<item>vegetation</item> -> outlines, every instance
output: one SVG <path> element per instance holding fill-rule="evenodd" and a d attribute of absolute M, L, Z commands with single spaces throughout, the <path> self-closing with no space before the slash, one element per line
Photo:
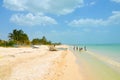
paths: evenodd
<path fill-rule="evenodd" d="M 18 30 L 14 29 L 12 33 L 9 33 L 9 37 L 8 35 L 10 41 L 11 41 L 18 45 L 29 44 L 29 39 L 26 33 L 25 34 L 22 30 Z"/>
<path fill-rule="evenodd" d="M 45 36 L 43 36 L 42 39 L 37 38 L 33 39 L 31 43 L 34 45 L 61 45 L 60 41 L 59 43 L 52 43 L 52 42 L 47 40 Z"/>
<path fill-rule="evenodd" d="M 52 43 L 51 41 L 47 40 L 45 36 L 44 36 L 40 39 L 41 38 L 36 38 L 31 41 L 30 41 L 28 36 L 23 30 L 19 30 L 15 29 L 10 33 L 8 35 L 9 40 L 8 41 L 2 40 L 0 40 L 0 46 L 7 47 L 17 45 L 30 45 L 28 44 L 37 45 L 59 45 L 62 43 Z"/>
<path fill-rule="evenodd" d="M 10 41 L 0 40 L 0 46 L 6 47 L 13 46 L 14 42 Z"/>
<path fill-rule="evenodd" d="M 32 40 L 32 42 L 30 42 L 34 45 L 38 45 L 36 44 L 42 45 L 40 44 L 47 45 L 51 45 L 52 43 L 52 42 L 47 40 L 45 36 L 43 36 L 42 39 L 37 38 Z"/>
<path fill-rule="evenodd" d="M 53 43 L 51 44 L 57 45 L 61 45 L 61 43 L 59 42 L 57 43 Z"/>

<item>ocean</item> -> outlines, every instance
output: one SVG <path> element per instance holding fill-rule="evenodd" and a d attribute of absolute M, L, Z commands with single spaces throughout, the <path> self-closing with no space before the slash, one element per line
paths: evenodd
<path fill-rule="evenodd" d="M 88 51 L 89 50 L 96 53 L 97 54 L 107 57 L 115 61 L 120 63 L 120 44 L 99 44 L 97 45 L 85 45 L 88 47 Z"/>
<path fill-rule="evenodd" d="M 83 76 L 86 77 L 86 76 L 89 77 L 89 80 L 120 80 L 120 44 L 88 44 L 90 45 L 72 45 L 72 47 L 70 48 L 73 53 L 74 53 L 77 58 L 77 62 L 83 70 L 80 71 L 84 73 Z M 73 46 L 78 46 L 76 47 L 83 48 L 84 50 L 84 46 L 86 46 L 87 51 L 82 50 L 84 51 L 75 50 L 74 51 Z M 86 80 L 85 78 L 84 80 Z"/>

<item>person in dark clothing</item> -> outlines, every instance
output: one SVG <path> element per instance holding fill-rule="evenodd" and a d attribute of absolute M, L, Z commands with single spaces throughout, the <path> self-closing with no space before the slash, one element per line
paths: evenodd
<path fill-rule="evenodd" d="M 86 45 L 85 47 L 84 45 L 84 50 L 87 51 Z"/>

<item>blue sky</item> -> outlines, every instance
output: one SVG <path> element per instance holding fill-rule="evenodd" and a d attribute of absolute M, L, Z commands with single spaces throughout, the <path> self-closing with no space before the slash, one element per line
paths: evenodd
<path fill-rule="evenodd" d="M 81 44 L 94 43 L 120 43 L 120 0 L 0 0 L 0 39 L 3 39 L 8 40 L 8 33 L 12 32 L 13 29 L 21 29 L 26 33 L 27 33 L 31 40 L 34 38 L 41 38 L 42 36 L 46 36 L 49 40 L 57 42 L 68 43 L 73 43 L 77 44 L 77 43 Z"/>

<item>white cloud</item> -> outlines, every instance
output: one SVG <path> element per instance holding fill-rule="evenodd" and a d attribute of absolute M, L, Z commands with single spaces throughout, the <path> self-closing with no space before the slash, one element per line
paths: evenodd
<path fill-rule="evenodd" d="M 91 27 L 104 26 L 116 25 L 120 25 L 120 11 L 113 11 L 113 13 L 112 11 L 113 15 L 109 17 L 107 17 L 109 18 L 105 20 L 103 19 L 88 19 L 90 18 L 84 19 L 74 20 L 68 23 L 68 25 L 78 27 Z"/>
<path fill-rule="evenodd" d="M 90 5 L 95 5 L 97 3 L 95 2 L 91 2 Z"/>
<path fill-rule="evenodd" d="M 96 2 L 94 1 L 91 2 L 86 4 L 86 6 L 92 6 L 96 4 Z"/>
<path fill-rule="evenodd" d="M 44 26 L 52 24 L 57 24 L 57 23 L 53 18 L 46 16 L 45 16 L 41 14 L 37 14 L 33 15 L 32 13 L 29 13 L 25 15 L 23 14 L 16 14 L 11 17 L 10 21 L 13 21 L 11 22 L 18 24 L 16 25 L 29 26 Z"/>
<path fill-rule="evenodd" d="M 114 25 L 120 25 L 120 11 L 113 11 L 113 13 L 112 11 L 113 15 L 109 17 L 107 21 L 108 22 L 108 26 L 109 24 Z"/>
<path fill-rule="evenodd" d="M 26 2 L 26 0 L 4 0 L 3 3 L 4 3 L 3 6 L 11 10 L 19 11 L 23 11 L 28 7 L 25 6 Z"/>
<path fill-rule="evenodd" d="M 117 3 L 120 3 L 120 0 L 111 0 Z"/>
<path fill-rule="evenodd" d="M 80 7 L 83 6 L 84 2 L 84 0 L 3 0 L 3 6 L 8 9 L 14 11 L 24 12 L 27 13 L 25 12 L 29 13 L 25 15 L 21 14 L 14 14 L 11 18 L 10 20 L 15 23 L 19 25 L 25 25 L 29 26 L 42 25 L 54 24 L 58 23 L 52 18 L 44 15 L 38 15 L 38 13 L 46 14 L 50 13 L 51 14 L 59 15 L 63 15 L 73 12 L 75 9 Z M 34 14 L 36 15 L 33 15 Z"/>
<path fill-rule="evenodd" d="M 99 19 L 98 20 L 96 19 L 97 20 L 93 19 L 81 19 L 77 20 L 73 20 L 73 21 L 69 23 L 69 25 L 74 26 L 78 26 L 82 27 L 87 26 L 97 26 L 102 23 L 103 23 L 103 20 Z"/>
<path fill-rule="evenodd" d="M 33 12 L 31 13 L 36 12 L 34 13 L 38 12 L 49 13 L 60 15 L 62 15 L 67 14 L 72 12 L 78 7 L 79 7 L 83 6 L 84 2 L 84 0 L 4 0 L 3 4 L 4 2 L 3 6 L 11 10 L 18 11 L 24 11 Z"/>

